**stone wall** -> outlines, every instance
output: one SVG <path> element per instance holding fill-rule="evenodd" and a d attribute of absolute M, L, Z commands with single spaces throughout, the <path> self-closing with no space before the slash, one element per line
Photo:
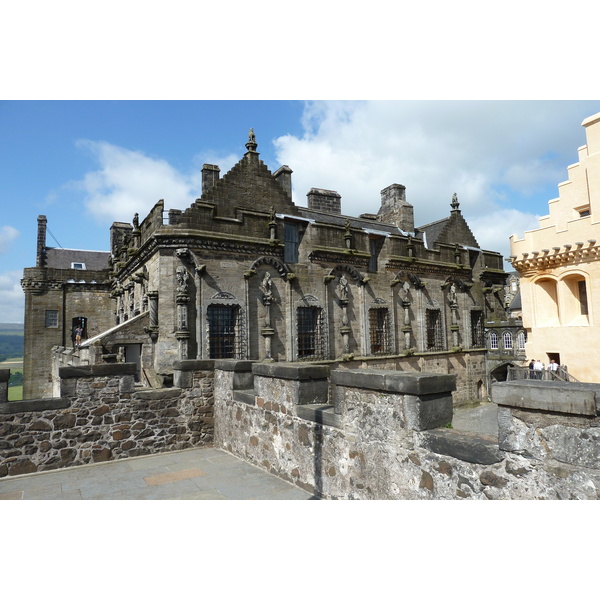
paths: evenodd
<path fill-rule="evenodd" d="M 0 477 L 20 474 L 188 448 L 212 442 L 214 426 L 213 415 L 213 371 L 211 365 L 180 365 L 176 373 L 183 372 L 189 384 L 186 388 L 140 389 L 134 386 L 135 365 L 130 363 L 60 368 L 61 386 L 61 398 L 0 403 Z"/>
<path fill-rule="evenodd" d="M 498 439 L 451 430 L 456 376 L 447 374 L 370 369 L 334 369 L 324 365 L 240 361 L 184 360 L 175 363 L 174 388 L 140 389 L 134 385 L 135 365 L 127 363 L 61 368 L 61 398 L 0 403 L 0 477 L 187 448 L 214 442 L 227 451 L 323 498 L 343 499 L 599 499 L 600 484 L 600 385 L 524 381 L 493 384 L 491 397 L 498 405 Z"/>
<path fill-rule="evenodd" d="M 476 350 L 464 350 L 460 352 L 446 352 L 421 354 L 417 353 L 410 356 L 382 357 L 358 357 L 353 360 L 337 363 L 335 367 L 341 369 L 378 369 L 417 373 L 422 372 L 454 375 L 456 383 L 452 394 L 454 407 L 465 406 L 487 399 L 489 391 L 487 387 L 486 356 L 484 350 L 478 349 Z"/>
<path fill-rule="evenodd" d="M 236 370 L 217 361 L 215 379 L 215 441 L 226 450 L 321 497 L 339 499 L 598 499 L 600 486 L 599 454 L 600 440 L 594 430 L 598 417 L 566 414 L 559 418 L 547 410 L 502 405 L 503 398 L 498 397 L 501 445 L 494 438 L 459 432 L 445 427 L 452 419 L 453 376 L 422 373 L 383 372 L 374 370 L 336 370 L 330 374 L 329 404 L 310 402 L 311 393 L 303 394 L 303 387 L 311 388 L 323 378 L 323 373 L 306 371 L 302 365 L 252 365 L 247 363 Z M 254 375 L 254 389 L 235 392 L 234 387 L 243 369 Z M 543 423 L 545 428 L 539 440 L 534 439 L 536 428 Z"/>

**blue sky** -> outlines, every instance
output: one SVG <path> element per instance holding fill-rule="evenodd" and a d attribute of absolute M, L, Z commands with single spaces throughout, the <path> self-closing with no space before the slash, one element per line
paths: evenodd
<path fill-rule="evenodd" d="M 306 206 L 306 194 L 311 187 L 333 189 L 342 195 L 342 213 L 355 216 L 364 212 L 378 212 L 381 189 L 395 182 L 407 185 L 407 200 L 414 205 L 417 226 L 448 216 L 453 193 L 457 192 L 463 213 L 482 247 L 508 254 L 508 237 L 536 226 L 538 217 L 547 213 L 547 202 L 557 196 L 557 185 L 566 179 L 567 166 L 577 161 L 577 148 L 586 142 L 581 120 L 600 111 L 600 102 L 592 101 L 199 101 L 13 101 L 0 101 L 0 207 L 0 299 L 1 321 L 22 322 L 23 298 L 19 283 L 23 267 L 34 266 L 37 218 L 40 213 L 48 217 L 48 245 L 108 251 L 110 224 L 116 220 L 130 221 L 136 211 L 142 219 L 157 200 L 164 199 L 167 208 L 187 208 L 200 194 L 200 171 L 204 163 L 219 164 L 222 175 L 243 156 L 249 128 L 254 127 L 262 159 L 273 172 L 284 163 L 291 167 L 295 203 Z"/>

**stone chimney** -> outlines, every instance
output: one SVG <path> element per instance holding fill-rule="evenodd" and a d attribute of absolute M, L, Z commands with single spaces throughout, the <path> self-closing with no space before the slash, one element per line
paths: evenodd
<path fill-rule="evenodd" d="M 220 168 L 216 165 L 204 164 L 202 170 L 202 195 L 211 189 L 212 189 L 220 177 Z"/>
<path fill-rule="evenodd" d="M 46 257 L 45 251 L 46 245 L 46 239 L 47 219 L 45 215 L 39 215 L 37 220 L 38 222 L 37 243 L 36 262 L 36 267 L 45 267 Z"/>
<path fill-rule="evenodd" d="M 406 201 L 405 186 L 398 184 L 393 184 L 381 191 L 381 206 L 377 216 L 380 222 L 392 224 L 409 233 L 414 233 L 414 213 L 413 206 Z"/>
<path fill-rule="evenodd" d="M 289 197 L 292 198 L 292 185 L 291 176 L 293 172 L 289 166 L 283 165 L 272 175 L 276 180 L 286 192 Z"/>
<path fill-rule="evenodd" d="M 320 189 L 316 188 L 312 188 L 307 195 L 308 201 L 308 208 L 314 210 L 325 212 L 333 214 L 341 215 L 341 196 L 335 191 Z"/>

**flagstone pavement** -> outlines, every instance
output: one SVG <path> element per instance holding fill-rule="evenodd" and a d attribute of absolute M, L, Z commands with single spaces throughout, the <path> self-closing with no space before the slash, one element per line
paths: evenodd
<path fill-rule="evenodd" d="M 178 451 L 17 476 L 0 478 L 0 500 L 218 500 L 305 500 L 314 498 L 311 494 L 283 480 L 239 459 L 220 449 L 210 447 Z"/>

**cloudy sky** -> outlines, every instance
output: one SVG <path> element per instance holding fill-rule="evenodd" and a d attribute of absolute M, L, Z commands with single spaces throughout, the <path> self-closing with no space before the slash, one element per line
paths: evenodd
<path fill-rule="evenodd" d="M 589 88 L 585 62 L 587 40 L 594 39 L 594 19 L 582 19 L 579 12 L 509 1 L 491 20 L 475 1 L 434 2 L 412 8 L 376 0 L 366 10 L 306 0 L 302 11 L 268 0 L 252 3 L 224 0 L 212 14 L 184 0 L 172 0 L 168 10 L 140 9 L 137 2 L 108 0 L 100 11 L 64 0 L 49 4 L 34 0 L 2 7 L 0 47 L 4 59 L 0 113 L 0 322 L 23 321 L 22 269 L 35 264 L 36 218 L 41 214 L 48 216 L 48 244 L 70 248 L 108 250 L 110 224 L 115 220 L 130 221 L 136 211 L 142 217 L 161 198 L 169 208 L 186 209 L 199 195 L 202 163 L 219 164 L 223 175 L 244 154 L 249 127 L 255 130 L 262 158 L 272 171 L 285 163 L 292 168 L 294 201 L 303 206 L 311 186 L 340 192 L 344 215 L 378 211 L 381 190 L 393 183 L 405 184 L 418 226 L 448 216 L 453 192 L 481 247 L 508 255 L 508 237 L 536 226 L 577 155 L 577 148 L 586 142 L 581 120 L 600 111 L 600 101 L 596 90 Z"/>
<path fill-rule="evenodd" d="M 23 296 L 19 282 L 24 267 L 35 266 L 36 219 L 40 213 L 48 216 L 48 245 L 83 249 L 108 250 L 110 225 L 114 220 L 130 222 L 137 211 L 142 219 L 158 199 L 164 199 L 167 208 L 185 209 L 200 195 L 202 163 L 218 164 L 223 175 L 244 155 L 249 127 L 254 128 L 261 157 L 273 172 L 284 163 L 292 168 L 294 202 L 306 206 L 306 194 L 312 186 L 334 190 L 342 195 L 342 213 L 353 216 L 379 210 L 381 190 L 394 182 L 407 186 L 407 200 L 414 205 L 416 225 L 425 224 L 448 216 L 453 193 L 457 193 L 462 211 L 481 247 L 509 255 L 508 237 L 537 226 L 538 217 L 547 213 L 547 202 L 557 196 L 557 185 L 566 179 L 566 167 L 577 161 L 577 148 L 586 142 L 582 119 L 600 111 L 600 101 L 290 101 L 0 101 L 0 128 L 4 142 L 0 147 L 0 202 L 3 208 L 0 226 L 0 307 L 5 321 L 20 322 L 23 317 Z"/>

